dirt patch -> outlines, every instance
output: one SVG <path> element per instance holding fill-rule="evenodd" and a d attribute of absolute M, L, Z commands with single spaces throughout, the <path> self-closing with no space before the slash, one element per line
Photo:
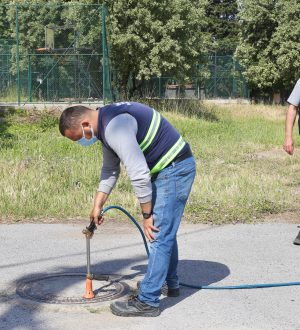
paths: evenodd
<path fill-rule="evenodd" d="M 292 192 L 297 195 L 300 195 L 300 187 L 298 186 L 299 187 L 294 187 L 292 188 Z"/>
<path fill-rule="evenodd" d="M 270 149 L 272 150 L 263 151 L 255 153 L 254 155 L 256 159 L 279 159 L 283 160 L 287 158 L 288 156 L 284 150 L 282 149 Z"/>
<path fill-rule="evenodd" d="M 262 221 L 266 223 L 280 223 L 299 224 L 300 226 L 300 212 L 283 212 L 285 213 L 274 214 L 270 214 L 262 218 Z"/>

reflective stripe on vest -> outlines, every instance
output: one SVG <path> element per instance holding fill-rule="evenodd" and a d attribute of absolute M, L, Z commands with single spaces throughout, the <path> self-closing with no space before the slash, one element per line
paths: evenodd
<path fill-rule="evenodd" d="M 149 128 L 145 137 L 143 140 L 139 145 L 142 151 L 144 152 L 150 145 L 153 141 L 159 128 L 161 120 L 161 116 L 158 112 L 153 109 L 153 114 L 151 122 Z"/>
<path fill-rule="evenodd" d="M 152 175 L 159 172 L 172 162 L 182 149 L 185 145 L 185 142 L 181 136 L 180 137 L 170 150 L 161 158 L 151 170 L 150 173 Z"/>

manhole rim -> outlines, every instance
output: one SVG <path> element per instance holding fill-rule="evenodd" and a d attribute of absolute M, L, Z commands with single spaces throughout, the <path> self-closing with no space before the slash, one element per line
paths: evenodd
<path fill-rule="evenodd" d="M 126 295 L 130 290 L 128 284 L 121 281 L 116 281 L 112 280 L 107 282 L 114 286 L 117 291 L 115 294 L 111 295 L 104 296 L 100 296 L 90 299 L 71 297 L 62 298 L 58 296 L 52 299 L 46 298 L 44 299 L 38 296 L 31 295 L 26 292 L 26 285 L 39 281 L 50 279 L 57 277 L 82 277 L 86 278 L 86 273 L 62 273 L 42 273 L 36 274 L 29 276 L 24 277 L 16 282 L 16 287 L 15 291 L 18 296 L 24 299 L 30 300 L 39 303 L 54 304 L 77 305 L 82 304 L 80 305 L 95 303 L 103 303 L 111 301 L 119 298 Z M 118 277 L 112 274 L 111 277 Z M 96 282 L 103 282 L 101 281 L 95 281 Z"/>

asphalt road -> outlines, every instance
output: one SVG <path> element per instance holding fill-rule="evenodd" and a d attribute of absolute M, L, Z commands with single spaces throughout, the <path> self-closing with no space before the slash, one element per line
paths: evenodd
<path fill-rule="evenodd" d="M 300 286 L 278 288 L 226 291 L 197 290 L 182 288 L 180 297 L 176 298 L 161 297 L 161 315 L 156 318 L 123 318 L 112 315 L 109 309 L 109 301 L 85 305 L 49 304 L 23 299 L 16 294 L 16 287 L 20 281 L 40 274 L 71 273 L 84 273 L 86 260 L 85 249 L 85 239 L 81 232 L 85 224 L 16 224 L 0 226 L 0 329 L 45 329 L 49 330 L 88 329 L 144 329 L 240 329 L 300 329 Z M 300 281 L 300 247 L 291 244 L 298 231 L 296 224 L 271 224 L 214 226 L 182 224 L 178 237 L 180 253 L 179 273 L 182 281 L 204 285 L 220 285 Z M 116 274 L 131 287 L 135 286 L 137 280 L 142 278 L 148 261 L 138 232 L 131 224 L 108 221 L 97 230 L 91 242 L 92 271 L 104 274 Z M 47 284 L 61 296 L 73 295 L 81 297 L 84 292 L 84 279 L 69 281 L 65 279 Z"/>

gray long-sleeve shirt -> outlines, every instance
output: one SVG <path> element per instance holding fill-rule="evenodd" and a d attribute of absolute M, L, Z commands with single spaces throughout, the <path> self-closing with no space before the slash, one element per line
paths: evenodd
<path fill-rule="evenodd" d="M 300 78 L 295 85 L 294 88 L 287 101 L 291 104 L 298 107 L 300 103 Z"/>
<path fill-rule="evenodd" d="M 120 161 L 124 164 L 126 171 L 130 178 L 130 179 L 140 203 L 145 203 L 152 200 L 152 189 L 150 172 L 143 153 L 140 148 L 136 138 L 137 130 L 137 122 L 135 118 L 128 114 L 121 114 L 112 119 L 107 126 L 105 130 L 105 137 L 109 145 L 114 152 L 102 145 L 103 149 L 103 163 L 98 191 L 110 194 L 117 181 L 120 171 Z"/>

